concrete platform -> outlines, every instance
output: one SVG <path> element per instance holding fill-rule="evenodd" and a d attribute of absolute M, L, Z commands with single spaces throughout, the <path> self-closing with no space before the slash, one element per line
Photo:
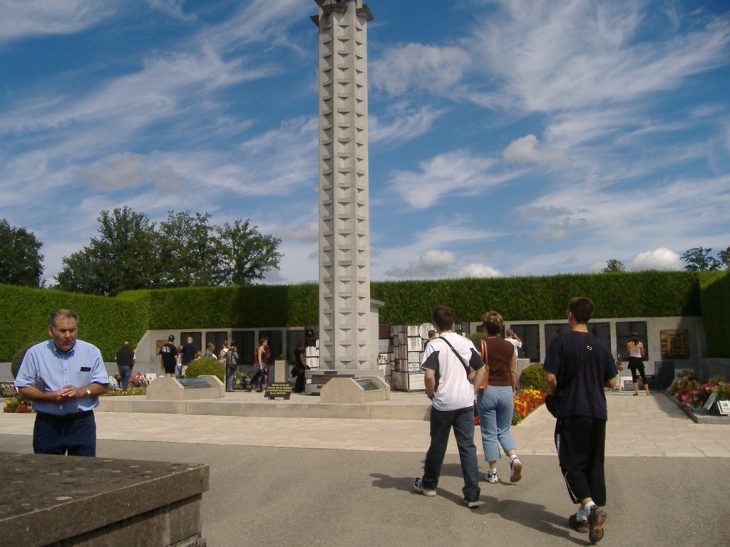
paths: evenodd
<path fill-rule="evenodd" d="M 292 394 L 288 402 L 281 399 L 270 400 L 261 393 L 242 391 L 225 393 L 224 399 L 195 400 L 191 401 L 149 401 L 143 396 L 111 396 L 101 397 L 97 412 L 144 413 L 228 416 L 265 418 L 360 419 L 397 420 L 429 420 L 431 404 L 425 393 L 403 392 L 391 392 L 391 400 L 361 404 L 323 403 L 318 395 Z"/>

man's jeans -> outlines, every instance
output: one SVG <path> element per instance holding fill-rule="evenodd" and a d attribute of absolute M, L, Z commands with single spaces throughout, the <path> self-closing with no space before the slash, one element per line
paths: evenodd
<path fill-rule="evenodd" d="M 431 444 L 426 456 L 422 484 L 423 488 L 429 490 L 436 490 L 444 457 L 446 452 L 450 431 L 453 427 L 461 462 L 462 471 L 465 485 L 463 489 L 464 498 L 467 502 L 479 500 L 480 490 L 478 483 L 478 466 L 476 448 L 473 440 L 474 434 L 474 416 L 473 407 L 450 411 L 441 411 L 431 408 L 430 427 Z"/>
<path fill-rule="evenodd" d="M 121 380 L 121 389 L 125 391 L 128 387 L 129 380 L 131 375 L 132 369 L 130 366 L 121 365 L 117 368 L 119 369 L 119 373 Z"/>

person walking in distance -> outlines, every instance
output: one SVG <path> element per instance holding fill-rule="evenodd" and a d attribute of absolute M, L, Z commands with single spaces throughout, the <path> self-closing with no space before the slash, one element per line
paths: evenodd
<path fill-rule="evenodd" d="M 159 353 L 161 368 L 165 372 L 165 376 L 170 377 L 174 377 L 175 375 L 177 362 L 178 352 L 177 348 L 174 343 L 175 339 L 175 335 L 170 335 L 168 338 L 168 342 L 160 347 Z"/>
<path fill-rule="evenodd" d="M 617 373 L 614 360 L 606 344 L 588 332 L 587 324 L 594 312 L 594 304 L 588 297 L 575 297 L 568 304 L 567 317 L 571 332 L 555 337 L 548 348 L 543 369 L 549 392 L 560 396 L 554 437 L 560 466 L 572 502 L 579 505 L 577 512 L 569 517 L 568 523 L 571 528 L 582 533 L 588 532 L 590 543 L 597 543 L 604 535 L 603 525 L 606 519 L 606 485 L 604 468 L 607 409 L 604 388 L 612 389 L 615 385 Z"/>
<path fill-rule="evenodd" d="M 127 390 L 131 373 L 136 361 L 136 357 L 134 351 L 131 349 L 128 341 L 124 341 L 122 346 L 118 351 L 115 358 L 118 368 L 121 381 L 121 390 Z"/>

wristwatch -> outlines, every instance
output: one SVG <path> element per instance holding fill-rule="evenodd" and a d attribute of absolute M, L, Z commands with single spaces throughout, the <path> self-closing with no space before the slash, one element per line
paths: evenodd
<path fill-rule="evenodd" d="M 86 387 L 85 392 L 87 397 L 91 397 L 91 391 L 89 387 Z"/>

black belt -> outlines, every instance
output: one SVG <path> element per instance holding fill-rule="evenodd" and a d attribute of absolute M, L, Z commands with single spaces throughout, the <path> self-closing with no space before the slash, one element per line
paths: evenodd
<path fill-rule="evenodd" d="M 91 410 L 74 413 L 62 415 L 56 415 L 39 411 L 36 413 L 46 418 L 57 421 L 67 421 L 77 419 L 93 414 L 93 410 Z"/>

